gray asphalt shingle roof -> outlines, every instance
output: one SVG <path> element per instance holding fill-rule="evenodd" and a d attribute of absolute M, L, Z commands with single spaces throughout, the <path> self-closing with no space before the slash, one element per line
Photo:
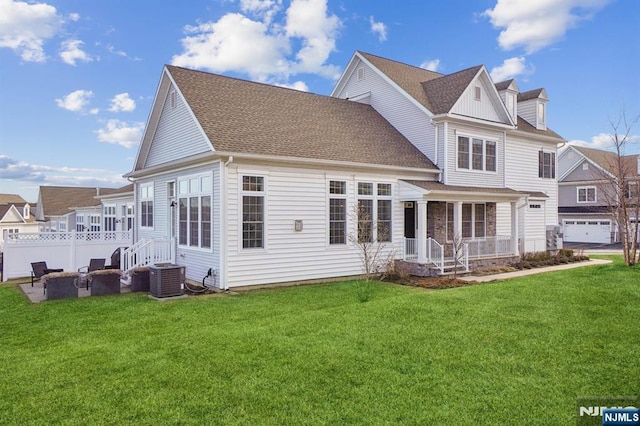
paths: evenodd
<path fill-rule="evenodd" d="M 407 167 L 438 170 L 435 165 L 369 105 L 310 93 L 167 65 L 167 69 L 216 151 L 324 160 Z"/>

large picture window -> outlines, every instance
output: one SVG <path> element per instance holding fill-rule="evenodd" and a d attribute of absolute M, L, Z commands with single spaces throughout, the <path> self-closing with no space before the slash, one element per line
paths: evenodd
<path fill-rule="evenodd" d="M 482 171 L 488 171 L 495 172 L 497 163 L 497 142 L 477 138 L 472 138 L 464 136 L 458 136 L 457 147 L 457 165 L 458 169 L 468 169 Z"/>
<path fill-rule="evenodd" d="M 178 241 L 179 245 L 188 246 L 196 248 L 211 248 L 211 225 L 212 209 L 211 199 L 212 177 L 208 173 L 207 175 L 190 176 L 178 180 Z"/>
<path fill-rule="evenodd" d="M 345 181 L 339 181 L 333 180 L 329 182 L 329 244 L 346 244 L 346 224 L 347 220 L 346 201 L 346 195 L 347 193 Z"/>
<path fill-rule="evenodd" d="M 264 248 L 264 199 L 265 185 L 263 176 L 242 176 L 242 244 L 243 248 Z"/>
<path fill-rule="evenodd" d="M 140 205 L 141 221 L 140 223 L 141 227 L 153 227 L 154 194 L 154 190 L 153 183 L 145 184 L 140 186 Z"/>
<path fill-rule="evenodd" d="M 391 184 L 385 183 L 358 182 L 358 242 L 373 242 L 374 240 L 380 242 L 387 242 L 392 241 L 392 191 Z M 375 236 L 374 233 L 374 223 L 375 225 Z"/>

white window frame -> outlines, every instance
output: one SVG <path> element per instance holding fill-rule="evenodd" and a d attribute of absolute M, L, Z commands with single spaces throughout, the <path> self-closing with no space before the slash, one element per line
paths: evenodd
<path fill-rule="evenodd" d="M 109 232 L 116 231 L 117 224 L 116 209 L 116 205 L 103 205 L 103 221 L 104 231 Z"/>
<path fill-rule="evenodd" d="M 260 173 L 255 173 L 247 171 L 238 174 L 239 180 L 238 184 L 239 188 L 238 209 L 239 215 L 238 220 L 239 224 L 238 228 L 239 236 L 238 241 L 240 250 L 253 252 L 267 249 L 268 238 L 267 221 L 268 216 L 267 199 L 268 177 L 266 174 Z M 257 197 L 262 197 L 262 246 L 256 247 L 244 247 L 244 196 Z M 245 177 L 254 177 L 262 179 L 262 191 L 245 190 L 243 185 Z"/>
<path fill-rule="evenodd" d="M 543 126 L 545 126 L 546 118 L 546 107 L 545 103 L 539 102 L 537 108 L 538 123 Z"/>
<path fill-rule="evenodd" d="M 212 173 L 202 173 L 180 177 L 177 181 L 177 185 L 174 185 L 175 198 L 177 199 L 177 225 L 178 246 L 187 249 L 196 249 L 211 252 L 213 249 L 213 188 Z M 209 200 L 209 219 L 208 246 L 204 245 L 206 232 L 202 232 L 204 215 L 203 202 L 207 197 Z M 182 229 L 183 223 L 181 215 L 182 213 L 181 208 L 184 202 L 186 207 L 185 236 L 185 240 L 182 239 Z M 197 201 L 197 220 L 195 221 L 191 218 L 192 209 L 195 198 Z M 193 226 L 197 221 L 197 241 L 193 241 Z"/>
<path fill-rule="evenodd" d="M 576 191 L 577 199 L 577 203 L 597 203 L 597 186 L 581 186 L 576 188 L 577 192 Z M 581 201 L 581 192 L 583 192 L 584 197 Z M 589 196 L 590 190 L 593 194 L 592 198 Z"/>
<path fill-rule="evenodd" d="M 498 144 L 497 140 L 488 139 L 464 134 L 458 134 L 456 138 L 456 170 L 463 171 L 479 172 L 496 174 L 498 170 Z M 481 168 L 474 168 L 474 162 L 473 164 L 474 154 L 473 148 L 474 146 L 474 141 L 482 143 L 481 164 Z M 487 144 L 491 144 L 495 147 L 494 164 L 494 170 L 487 169 Z M 460 154 L 468 154 L 467 163 L 468 168 L 460 165 Z M 460 146 L 461 138 L 467 139 L 467 152 L 460 152 Z"/>
<path fill-rule="evenodd" d="M 348 204 L 349 182 L 345 179 L 336 178 L 327 180 L 327 236 L 327 246 L 332 247 L 343 247 L 347 245 L 348 239 L 349 220 L 348 209 Z M 331 242 L 331 226 L 332 222 L 343 222 L 336 220 L 332 221 L 331 216 L 331 204 L 332 200 L 341 200 L 344 204 L 344 229 L 343 234 L 344 242 Z M 337 193 L 331 192 L 333 182 L 338 182 L 344 184 L 344 193 Z"/>
<path fill-rule="evenodd" d="M 155 202 L 154 201 L 154 182 L 146 183 L 140 185 L 140 227 L 147 229 L 153 229 L 154 227 Z M 150 206 L 151 208 L 151 213 L 148 212 Z M 149 223 L 149 218 L 151 219 L 151 223 Z"/>
<path fill-rule="evenodd" d="M 481 86 L 474 86 L 474 100 L 477 101 L 481 101 L 482 99 L 482 90 Z"/>
<path fill-rule="evenodd" d="M 84 232 L 86 228 L 85 229 L 85 224 L 84 220 L 85 216 L 83 213 L 77 213 L 76 216 L 76 232 Z"/>
<path fill-rule="evenodd" d="M 98 213 L 93 213 L 88 215 L 89 220 L 87 230 L 90 232 L 101 232 L 102 230 L 101 225 L 102 227 L 102 218 L 100 214 Z"/>
<path fill-rule="evenodd" d="M 393 198 L 394 190 L 392 182 L 378 181 L 363 181 L 356 181 L 356 206 L 358 206 L 358 215 L 359 217 L 359 206 L 361 200 L 372 200 L 372 215 L 371 219 L 372 233 L 370 242 L 393 243 Z M 383 240 L 379 240 L 379 228 L 378 217 L 379 201 L 389 199 L 391 208 L 390 227 L 388 234 L 388 239 Z M 360 194 L 360 184 L 367 184 L 372 186 L 371 194 Z M 380 185 L 390 185 L 390 195 L 380 195 Z M 356 234 L 358 233 L 360 218 L 356 216 Z M 360 239 L 360 235 L 356 235 L 356 240 Z M 375 229 L 373 227 L 375 223 Z"/>
<path fill-rule="evenodd" d="M 357 74 L 357 80 L 359 81 L 363 81 L 365 78 L 365 68 L 363 67 L 359 67 L 356 72 Z"/>
<path fill-rule="evenodd" d="M 538 152 L 538 169 L 539 173 L 538 177 L 544 179 L 556 179 L 557 166 L 556 165 L 557 157 L 555 152 L 550 151 L 546 151 L 542 149 Z M 545 157 L 549 155 L 550 162 L 547 166 L 545 163 Z M 549 177 L 545 171 L 545 167 L 549 167 Z"/>
<path fill-rule="evenodd" d="M 487 223 L 488 219 L 487 212 L 488 212 L 487 203 L 460 203 L 464 206 L 467 205 L 471 205 L 471 236 L 462 236 L 462 229 L 459 230 L 463 239 L 487 239 Z M 455 203 L 447 202 L 445 206 L 445 238 L 448 243 L 453 242 L 449 235 L 451 223 L 455 228 L 455 223 L 454 219 L 455 213 Z M 476 218 L 476 205 L 484 205 L 483 236 L 476 236 L 476 227 L 477 223 Z M 452 206 L 451 210 L 452 217 L 449 217 L 449 206 Z M 461 209 L 461 215 L 463 210 Z M 462 217 L 461 219 L 461 225 L 462 223 Z"/>

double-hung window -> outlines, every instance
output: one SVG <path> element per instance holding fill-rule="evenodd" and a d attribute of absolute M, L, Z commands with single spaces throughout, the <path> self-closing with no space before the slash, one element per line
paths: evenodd
<path fill-rule="evenodd" d="M 544 152 L 543 150 L 539 150 L 539 178 L 546 178 L 555 179 L 555 153 L 551 152 Z"/>
<path fill-rule="evenodd" d="M 141 227 L 153 227 L 153 220 L 154 198 L 154 188 L 153 183 L 148 183 L 140 186 L 140 205 L 141 221 L 140 223 Z"/>
<path fill-rule="evenodd" d="M 374 240 L 380 242 L 387 242 L 392 241 L 392 191 L 391 184 L 386 183 L 358 182 L 358 242 L 373 242 Z M 375 236 L 374 233 L 374 223 L 375 225 Z"/>
<path fill-rule="evenodd" d="M 189 176 L 178 180 L 178 241 L 180 245 L 193 247 L 206 248 L 211 248 L 212 232 L 211 220 L 212 216 L 211 191 L 212 185 L 212 178 L 210 174 L 205 175 Z"/>
<path fill-rule="evenodd" d="M 265 222 L 264 218 L 265 212 L 265 178 L 262 176 L 250 176 L 246 175 L 242 177 L 242 247 L 246 249 L 249 248 L 264 248 L 265 241 L 264 234 L 264 230 Z"/>
<path fill-rule="evenodd" d="M 596 202 L 597 198 L 596 186 L 591 186 L 587 187 L 577 187 L 577 203 L 587 203 Z"/>
<path fill-rule="evenodd" d="M 486 204 L 480 203 L 473 204 L 467 203 L 462 203 L 462 210 L 460 237 L 464 238 L 484 238 L 486 235 Z M 453 241 L 455 237 L 453 227 L 454 229 L 454 203 L 447 203 L 446 214 L 446 232 L 448 241 Z"/>
<path fill-rule="evenodd" d="M 105 205 L 103 209 L 104 217 L 104 231 L 116 231 L 116 206 L 112 205 Z"/>
<path fill-rule="evenodd" d="M 464 136 L 458 136 L 457 145 L 457 165 L 458 169 L 466 169 L 496 172 L 497 142 L 478 138 L 472 138 Z"/>
<path fill-rule="evenodd" d="M 85 230 L 84 219 L 84 215 L 82 214 L 77 214 L 76 217 L 76 231 L 78 232 L 82 232 Z"/>
<path fill-rule="evenodd" d="M 332 180 L 329 183 L 329 244 L 346 244 L 346 232 L 347 214 L 346 207 L 347 201 L 346 197 L 347 191 L 346 181 Z"/>

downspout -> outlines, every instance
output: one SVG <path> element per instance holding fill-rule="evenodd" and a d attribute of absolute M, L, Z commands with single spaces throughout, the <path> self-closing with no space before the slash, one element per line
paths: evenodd
<path fill-rule="evenodd" d="M 226 290 L 229 288 L 227 278 L 227 211 L 226 207 L 227 201 L 227 169 L 229 164 L 233 162 L 233 156 L 229 156 L 226 162 L 224 162 L 221 172 L 220 192 L 221 196 L 220 203 L 220 221 L 221 225 L 220 236 L 221 234 L 220 243 L 220 279 L 221 289 Z"/>
<path fill-rule="evenodd" d="M 448 122 L 444 121 L 443 142 L 443 157 L 442 177 L 441 182 L 447 185 L 447 167 L 449 159 L 448 158 Z"/>

